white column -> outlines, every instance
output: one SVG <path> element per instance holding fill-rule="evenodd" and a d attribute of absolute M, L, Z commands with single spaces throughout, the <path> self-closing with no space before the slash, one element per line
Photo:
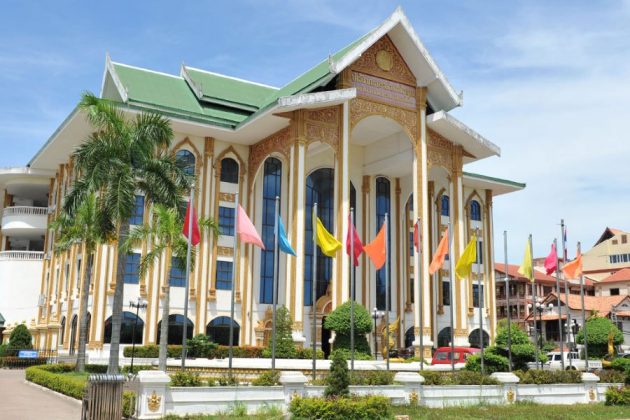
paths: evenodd
<path fill-rule="evenodd" d="M 333 290 L 333 306 L 337 306 L 349 299 L 349 277 L 350 259 L 346 252 L 346 235 L 348 228 L 349 206 L 349 135 L 349 105 L 347 102 L 343 104 L 342 141 L 339 152 L 337 169 L 341 184 L 337 186 L 340 190 L 340 200 L 337 204 L 341 209 L 341 216 L 336 224 L 337 233 L 337 237 L 342 243 L 342 249 L 339 251 L 337 264 L 341 264 L 341 270 L 340 274 L 336 280 L 339 282 Z"/>
<path fill-rule="evenodd" d="M 296 185 L 296 191 L 290 196 L 291 204 L 290 208 L 294 209 L 295 215 L 293 220 L 295 225 L 290 227 L 290 231 L 295 231 L 295 242 L 294 244 L 297 257 L 286 257 L 292 260 L 295 267 L 295 277 L 286 283 L 293 283 L 294 287 L 292 300 L 295 306 L 290 310 L 294 317 L 294 322 L 293 341 L 302 343 L 305 342 L 304 331 L 304 295 L 305 237 L 305 152 L 306 144 L 305 139 L 298 139 L 296 145 L 293 149 L 292 158 L 297 160 L 292 175 L 296 179 L 291 181 L 292 185 Z M 294 217 L 290 213 L 289 218 Z"/>

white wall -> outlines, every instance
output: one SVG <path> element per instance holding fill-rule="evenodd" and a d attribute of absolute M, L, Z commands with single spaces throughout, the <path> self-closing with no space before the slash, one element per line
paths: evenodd
<path fill-rule="evenodd" d="M 43 265 L 41 260 L 31 261 L 16 261 L 6 260 L 0 262 L 0 312 L 6 320 L 5 325 L 24 322 L 30 324 L 31 319 L 35 318 L 37 314 L 38 302 Z"/>

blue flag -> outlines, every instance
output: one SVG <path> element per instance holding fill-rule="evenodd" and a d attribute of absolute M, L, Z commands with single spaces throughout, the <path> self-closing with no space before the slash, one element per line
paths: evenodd
<path fill-rule="evenodd" d="M 279 249 L 284 252 L 291 255 L 296 256 L 295 252 L 291 246 L 287 237 L 283 223 L 280 217 L 278 215 L 278 241 Z"/>

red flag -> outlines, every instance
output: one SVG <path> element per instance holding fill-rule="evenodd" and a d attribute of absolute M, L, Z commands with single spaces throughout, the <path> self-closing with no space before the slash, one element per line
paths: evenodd
<path fill-rule="evenodd" d="M 351 253 L 351 241 L 352 241 L 354 254 L 353 263 L 355 267 L 359 265 L 358 257 L 363 251 L 363 245 L 349 215 L 349 228 L 347 233 L 346 244 L 346 251 L 349 256 Z"/>
<path fill-rule="evenodd" d="M 419 220 L 414 224 L 413 237 L 413 241 L 414 247 L 417 252 L 419 252 L 420 241 L 419 224 Z"/>
<path fill-rule="evenodd" d="M 441 268 L 444 262 L 445 258 L 449 251 L 449 242 L 448 237 L 449 233 L 447 228 L 442 238 L 435 253 L 432 261 L 429 268 L 429 273 L 432 275 Z"/>
<path fill-rule="evenodd" d="M 187 206 L 185 218 L 183 228 L 183 235 L 187 238 L 189 238 L 189 234 L 190 216 L 191 206 L 192 208 L 192 213 L 193 217 L 192 224 L 192 237 L 190 240 L 192 245 L 197 245 L 200 241 L 200 232 L 198 222 L 198 220 L 195 209 L 192 207 L 190 202 L 189 202 Z"/>
<path fill-rule="evenodd" d="M 555 241 L 553 244 L 552 242 L 551 250 L 547 257 L 545 258 L 544 265 L 546 272 L 547 275 L 551 275 L 557 268 L 557 254 Z"/>

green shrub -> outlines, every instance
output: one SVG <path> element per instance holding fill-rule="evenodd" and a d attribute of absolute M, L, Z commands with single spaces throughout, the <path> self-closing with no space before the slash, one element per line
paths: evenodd
<path fill-rule="evenodd" d="M 132 353 L 136 358 L 159 358 L 159 346 L 155 345 L 147 345 L 145 346 L 136 346 L 134 352 L 132 347 L 125 347 L 123 353 L 124 357 L 132 357 Z M 181 345 L 169 345 L 167 348 L 167 356 L 172 358 L 181 357 L 182 347 Z"/>
<path fill-rule="evenodd" d="M 233 376 L 232 377 L 228 376 L 225 376 L 217 378 L 217 381 L 220 386 L 235 386 L 239 384 L 239 382 L 237 378 Z"/>
<path fill-rule="evenodd" d="M 373 358 L 371 354 L 357 351 L 355 351 L 354 358 L 356 360 L 372 360 Z M 347 360 L 351 360 L 351 350 L 348 348 L 342 348 L 334 350 L 334 352 L 340 353 Z M 332 354 L 328 357 L 332 359 Z"/>
<path fill-rule="evenodd" d="M 271 357 L 273 341 L 275 340 L 275 357 L 282 358 L 296 358 L 296 348 L 292 337 L 293 323 L 289 310 L 283 305 L 277 308 L 276 313 L 275 338 L 272 336 L 265 351 L 263 351 L 263 357 Z"/>
<path fill-rule="evenodd" d="M 489 376 L 485 375 L 483 376 L 478 372 L 462 370 L 454 373 L 449 372 L 427 371 L 423 371 L 421 374 L 425 380 L 424 385 L 477 385 L 481 384 L 488 385 L 496 385 L 500 383 L 497 380 Z"/>
<path fill-rule="evenodd" d="M 279 385 L 280 373 L 279 371 L 266 371 L 260 375 L 250 383 L 253 385 L 256 386 L 270 386 Z"/>
<path fill-rule="evenodd" d="M 605 405 L 630 405 L 630 387 L 625 386 L 620 388 L 612 387 L 608 388 L 605 394 Z"/>
<path fill-rule="evenodd" d="M 170 375 L 171 379 L 171 386 L 176 387 L 197 387 L 202 386 L 202 382 L 200 378 L 198 373 L 184 371 L 180 371 Z"/>
<path fill-rule="evenodd" d="M 497 372 L 505 372 L 509 371 L 509 360 L 505 357 L 496 353 L 496 347 L 490 347 L 483 352 L 484 370 L 485 373 L 490 374 Z M 465 367 L 466 371 L 481 372 L 481 354 L 474 354 L 467 359 Z"/>
<path fill-rule="evenodd" d="M 85 367 L 85 371 L 89 373 L 95 373 L 93 374 L 102 373 L 107 373 L 108 366 L 106 365 L 92 364 L 86 364 Z"/>
<path fill-rule="evenodd" d="M 133 375 L 138 374 L 139 371 L 150 370 L 157 370 L 157 367 L 150 365 L 136 365 L 134 363 L 133 372 L 130 365 L 122 367 L 121 372 L 126 375 L 130 373 L 135 374 Z"/>
<path fill-rule="evenodd" d="M 348 301 L 335 309 L 331 314 L 326 317 L 325 324 L 325 328 L 335 331 L 335 339 L 333 343 L 333 349 L 338 350 L 350 350 L 350 334 L 351 330 L 350 321 L 350 316 L 351 302 Z M 361 304 L 354 302 L 354 331 L 355 359 L 360 360 L 371 360 L 371 350 L 365 334 L 372 332 L 372 320 L 368 311 Z"/>
<path fill-rule="evenodd" d="M 62 375 L 62 373 L 73 370 L 72 365 L 48 365 L 46 366 L 33 366 L 26 369 L 25 374 L 25 378 L 29 381 L 76 399 L 82 399 L 86 383 L 85 379 L 77 377 Z M 65 366 L 58 368 L 54 367 L 50 369 L 45 368 L 49 366 Z M 70 370 L 63 370 L 66 366 L 70 366 Z"/>
<path fill-rule="evenodd" d="M 207 378 L 206 382 L 206 386 L 211 387 L 216 386 L 217 384 L 216 378 L 209 377 L 211 378 Z"/>
<path fill-rule="evenodd" d="M 620 371 L 624 372 L 630 368 L 630 359 L 626 358 L 617 358 L 612 360 L 611 364 L 611 368 Z"/>
<path fill-rule="evenodd" d="M 327 397 L 334 397 L 345 396 L 349 394 L 349 376 L 347 362 L 342 353 L 335 351 L 332 355 L 333 357 L 329 374 L 326 378 L 326 383 L 327 385 L 324 394 Z"/>
<path fill-rule="evenodd" d="M 302 349 L 297 349 L 296 353 L 296 357 L 297 359 L 301 359 L 312 360 L 313 356 L 313 352 L 312 348 L 300 348 Z M 324 353 L 321 349 L 317 349 L 316 352 L 316 359 L 324 359 L 325 357 Z"/>
<path fill-rule="evenodd" d="M 0 357 L 0 368 L 23 368 L 31 366 L 44 365 L 46 364 L 48 359 L 46 357 L 28 358 L 20 358 L 16 356 L 7 356 L 3 357 Z"/>
<path fill-rule="evenodd" d="M 187 347 L 187 356 L 190 357 L 197 358 L 208 357 L 212 350 L 218 348 L 217 344 L 210 341 L 208 337 L 204 334 L 199 334 L 194 337 L 186 341 Z"/>
<path fill-rule="evenodd" d="M 25 324 L 18 324 L 11 332 L 7 349 L 9 350 L 32 349 L 32 336 Z"/>
<path fill-rule="evenodd" d="M 392 385 L 394 382 L 394 372 L 382 371 L 356 371 L 350 375 L 350 385 Z"/>
<path fill-rule="evenodd" d="M 623 383 L 626 379 L 627 375 L 622 371 L 614 369 L 605 369 L 594 372 L 600 379 L 600 383 Z"/>
<path fill-rule="evenodd" d="M 2 357 L 8 354 L 8 344 L 4 343 L 6 344 L 0 344 L 0 357 Z"/>
<path fill-rule="evenodd" d="M 136 401 L 136 394 L 131 391 L 123 391 L 123 418 L 132 418 L 135 413 Z"/>
<path fill-rule="evenodd" d="M 545 342 L 542 347 L 542 352 L 546 353 L 554 351 L 557 347 L 557 345 L 556 343 L 552 341 L 547 341 L 549 342 Z"/>
<path fill-rule="evenodd" d="M 526 384 L 549 384 L 572 383 L 582 383 L 581 372 L 574 370 L 532 370 L 534 369 L 526 371 L 516 371 L 513 373 L 521 379 L 519 383 Z"/>
<path fill-rule="evenodd" d="M 298 419 L 342 420 L 373 420 L 388 419 L 390 416 L 390 404 L 388 398 L 381 396 L 353 397 L 344 397 L 331 399 L 315 398 L 307 398 L 296 396 L 290 401 L 289 410 L 293 418 Z"/>
<path fill-rule="evenodd" d="M 529 339 L 527 333 L 514 324 L 511 324 L 511 344 L 513 368 L 525 370 L 528 362 L 534 362 L 535 360 L 536 349 L 534 345 Z M 506 358 L 508 357 L 508 330 L 507 325 L 504 327 L 498 327 L 497 332 L 497 336 L 495 342 L 495 353 Z"/>
<path fill-rule="evenodd" d="M 588 350 L 589 356 L 596 357 L 604 357 L 608 352 L 608 336 L 611 331 L 613 335 L 613 344 L 618 345 L 623 343 L 624 339 L 623 334 L 611 320 L 607 318 L 596 316 L 592 316 L 587 320 L 586 324 L 588 339 Z M 579 344 L 584 344 L 584 338 L 583 329 L 580 329 L 576 337 L 576 342 Z"/>

